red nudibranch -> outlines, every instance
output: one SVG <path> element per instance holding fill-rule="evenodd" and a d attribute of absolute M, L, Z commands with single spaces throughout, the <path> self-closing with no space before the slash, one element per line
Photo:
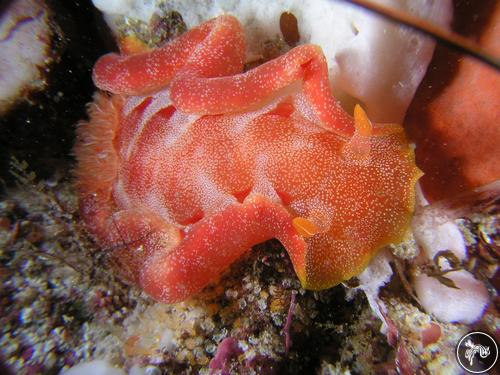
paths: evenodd
<path fill-rule="evenodd" d="M 414 188 L 420 172 L 415 165 L 413 152 L 400 125 L 372 124 L 358 105 L 352 119 L 331 95 L 325 59 L 319 46 L 304 45 L 247 72 L 243 72 L 245 45 L 243 30 L 237 19 L 224 14 L 201 25 L 160 48 L 133 54 L 107 54 L 94 67 L 94 84 L 113 95 L 98 93 L 89 111 L 91 120 L 79 126 L 79 138 L 75 150 L 78 160 L 76 172 L 83 218 L 95 239 L 112 253 L 126 275 L 157 300 L 169 303 L 186 299 L 211 282 L 254 245 L 276 237 L 286 248 L 298 277 L 305 288 L 316 290 L 330 287 L 361 272 L 380 247 L 403 238 L 409 225 L 414 203 Z"/>

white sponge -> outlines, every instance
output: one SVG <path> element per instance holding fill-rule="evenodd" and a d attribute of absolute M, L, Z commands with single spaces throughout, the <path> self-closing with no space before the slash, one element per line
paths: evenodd
<path fill-rule="evenodd" d="M 160 4 L 166 4 L 166 8 L 180 12 L 189 29 L 223 13 L 235 15 L 245 28 L 248 45 L 247 57 L 251 60 L 258 56 L 265 41 L 272 40 L 280 36 L 279 20 L 282 12 L 289 11 L 297 17 L 301 44 L 311 43 L 321 46 L 328 60 L 330 76 L 335 94 L 348 109 L 356 103 L 362 103 L 372 121 L 401 123 L 418 86 L 424 75 L 433 53 L 434 44 L 432 40 L 401 26 L 397 25 L 345 1 L 317 0 L 277 0 L 272 2 L 265 0 L 202 0 L 93 0 L 94 5 L 109 15 L 122 15 L 148 21 Z M 378 0 L 379 3 L 398 8 L 447 28 L 451 20 L 452 12 L 451 0 Z"/>
<path fill-rule="evenodd" d="M 448 273 L 444 276 L 451 279 L 459 289 L 450 288 L 442 284 L 435 278 L 422 274 L 414 278 L 413 284 L 418 297 L 422 305 L 427 312 L 434 315 L 439 320 L 445 322 L 455 322 L 471 324 L 480 319 L 489 301 L 488 291 L 482 282 L 474 278 L 474 276 L 465 270 L 461 270 Z"/>
<path fill-rule="evenodd" d="M 109 363 L 103 360 L 95 360 L 88 362 L 83 362 L 73 367 L 68 370 L 61 373 L 60 375 L 91 375 L 126 375 L 126 373 L 122 370 L 114 367 Z"/>

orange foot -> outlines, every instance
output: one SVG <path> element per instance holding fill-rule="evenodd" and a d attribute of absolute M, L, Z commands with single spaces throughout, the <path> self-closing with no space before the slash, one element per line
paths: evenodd
<path fill-rule="evenodd" d="M 326 62 L 319 47 L 310 45 L 297 47 L 280 57 L 242 74 L 245 47 L 242 27 L 233 16 L 220 16 L 192 30 L 163 47 L 130 55 L 109 54 L 99 59 L 93 71 L 96 86 L 114 95 L 98 94 L 90 110 L 90 121 L 81 124 L 76 152 L 79 162 L 76 172 L 81 201 L 82 215 L 89 229 L 102 246 L 112 250 L 124 273 L 156 299 L 169 303 L 189 298 L 215 279 L 252 246 L 272 238 L 279 239 L 288 252 L 302 285 L 310 289 L 327 288 L 360 273 L 380 248 L 389 243 L 401 240 L 407 230 L 413 208 L 415 183 L 420 173 L 415 166 L 413 153 L 399 125 L 371 124 L 361 107 L 357 107 L 353 118 L 344 112 L 330 92 Z"/>

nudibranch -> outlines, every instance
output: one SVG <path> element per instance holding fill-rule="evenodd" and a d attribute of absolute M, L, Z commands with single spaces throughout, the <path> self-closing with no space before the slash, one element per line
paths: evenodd
<path fill-rule="evenodd" d="M 245 41 L 241 24 L 232 16 L 222 15 L 195 28 L 160 48 L 145 51 L 131 44 L 126 53 L 104 55 L 95 65 L 93 75 L 96 86 L 107 93 L 98 93 L 89 110 L 90 120 L 81 124 L 75 152 L 78 159 L 76 173 L 82 216 L 89 230 L 102 247 L 111 251 L 124 274 L 157 300 L 170 303 L 188 298 L 214 280 L 254 245 L 276 237 L 282 243 L 304 288 L 315 290 L 331 287 L 360 273 L 380 248 L 405 237 L 413 212 L 415 182 L 421 174 L 414 162 L 414 154 L 400 125 L 372 123 L 361 107 L 357 106 L 352 117 L 343 110 L 331 93 L 326 61 L 319 46 L 303 44 L 268 62 L 244 73 Z"/>

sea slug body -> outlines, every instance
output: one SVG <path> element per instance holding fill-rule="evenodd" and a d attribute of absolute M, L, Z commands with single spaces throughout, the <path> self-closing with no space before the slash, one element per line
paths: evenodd
<path fill-rule="evenodd" d="M 99 59 L 94 69 L 94 81 L 97 87 L 112 94 L 98 93 L 89 111 L 90 121 L 81 123 L 75 152 L 79 162 L 76 171 L 83 220 L 98 242 L 112 253 L 126 275 L 157 300 L 170 303 L 190 297 L 216 278 L 254 245 L 276 237 L 286 248 L 298 277 L 305 288 L 316 290 L 333 286 L 360 273 L 380 248 L 389 243 L 400 241 L 408 229 L 414 205 L 414 187 L 420 174 L 402 128 L 393 124 L 372 124 L 358 105 L 352 118 L 343 110 L 331 94 L 325 58 L 317 45 L 301 45 L 278 58 L 243 73 L 245 44 L 242 27 L 235 17 L 223 15 L 205 23 L 159 48 L 132 54 L 109 54 Z"/>

